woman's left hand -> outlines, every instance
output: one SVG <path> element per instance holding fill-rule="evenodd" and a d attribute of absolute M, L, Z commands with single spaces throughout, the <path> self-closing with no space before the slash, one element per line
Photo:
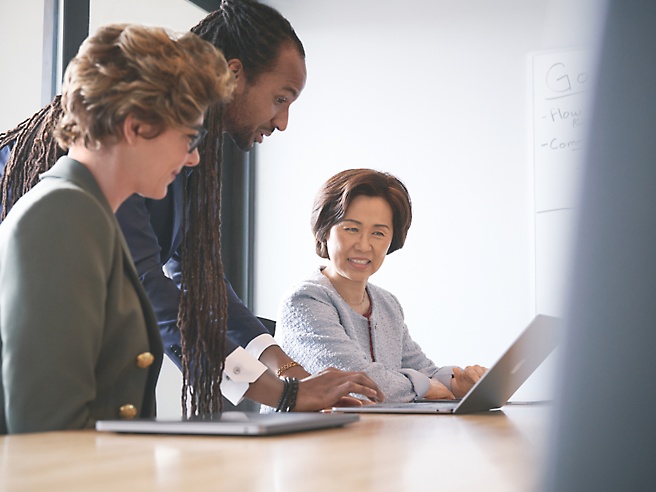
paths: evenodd
<path fill-rule="evenodd" d="M 454 377 L 451 382 L 451 388 L 452 392 L 456 398 L 463 398 L 471 388 L 481 377 L 488 369 L 477 364 L 472 366 L 468 366 L 463 370 L 457 367 L 453 368 Z"/>

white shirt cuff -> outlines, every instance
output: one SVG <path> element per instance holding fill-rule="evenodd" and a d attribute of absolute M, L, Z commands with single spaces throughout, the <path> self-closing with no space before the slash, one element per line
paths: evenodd
<path fill-rule="evenodd" d="M 278 345 L 275 339 L 271 335 L 267 334 L 261 334 L 255 338 L 250 341 L 245 348 L 246 351 L 255 358 L 259 360 L 262 353 L 268 348 L 273 345 Z"/>
<path fill-rule="evenodd" d="M 268 368 L 254 357 L 242 347 L 238 347 L 226 358 L 221 385 L 221 391 L 224 397 L 228 399 L 234 405 L 239 404 L 243 399 L 244 394 L 248 389 L 250 384 L 258 379 Z"/>

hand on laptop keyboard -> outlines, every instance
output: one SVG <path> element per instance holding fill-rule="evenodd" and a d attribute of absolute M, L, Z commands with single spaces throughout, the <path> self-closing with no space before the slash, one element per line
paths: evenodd
<path fill-rule="evenodd" d="M 451 382 L 451 389 L 456 397 L 461 398 L 465 396 L 487 370 L 487 368 L 479 365 L 475 365 L 471 366 L 467 366 L 464 370 L 456 367 L 453 370 L 454 376 Z"/>

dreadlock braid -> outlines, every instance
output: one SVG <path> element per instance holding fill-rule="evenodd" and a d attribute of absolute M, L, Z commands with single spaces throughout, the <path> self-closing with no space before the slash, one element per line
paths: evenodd
<path fill-rule="evenodd" d="M 0 134 L 0 148 L 13 143 L 13 147 L 4 169 L 0 183 L 1 197 L 1 209 L 0 220 L 4 220 L 8 212 L 18 199 L 33 187 L 38 181 L 40 174 L 50 169 L 65 152 L 57 143 L 53 136 L 53 132 L 62 113 L 59 94 L 47 105 L 31 117 L 25 120 L 12 130 Z"/>
<path fill-rule="evenodd" d="M 225 364 L 225 339 L 227 328 L 227 296 L 221 257 L 220 230 L 221 176 L 223 141 L 222 107 L 211 107 L 204 120 L 209 136 L 200 146 L 200 165 L 187 175 L 185 202 L 187 213 L 183 215 L 183 244 L 181 254 L 181 298 L 178 320 L 181 337 L 183 381 L 182 400 L 183 415 L 192 416 L 210 416 L 222 410 L 220 384 Z M 302 45 L 288 21 L 278 12 L 272 8 L 252 0 L 223 0 L 219 9 L 209 14 L 190 31 L 223 51 L 226 60 L 239 59 L 250 82 L 254 82 L 258 75 L 272 68 L 283 45 L 293 42 L 301 55 L 306 56 Z"/>
<path fill-rule="evenodd" d="M 188 211 L 183 216 L 183 231 L 181 279 L 181 300 L 178 318 L 178 324 L 181 334 L 183 385 L 182 396 L 183 415 L 210 416 L 222 412 L 220 385 L 225 361 L 225 341 L 227 321 L 227 297 L 220 251 L 220 226 L 221 170 L 223 146 L 222 117 L 222 106 L 214 106 L 207 112 L 206 121 L 209 127 L 219 129 L 211 133 L 200 150 L 200 165 L 187 175 L 185 186 L 185 203 Z"/>

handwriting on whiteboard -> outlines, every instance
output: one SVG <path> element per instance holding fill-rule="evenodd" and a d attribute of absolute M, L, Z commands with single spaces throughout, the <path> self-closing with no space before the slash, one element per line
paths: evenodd
<path fill-rule="evenodd" d="M 538 211 L 570 208 L 575 200 L 575 192 L 581 159 L 580 155 L 585 143 L 584 136 L 587 113 L 586 109 L 590 76 L 588 54 L 582 50 L 569 50 L 571 51 L 538 53 L 532 56 L 532 84 L 533 104 L 532 108 L 533 150 L 536 184 L 536 204 Z"/>
<path fill-rule="evenodd" d="M 562 125 L 573 130 L 577 130 L 583 127 L 584 121 L 583 98 L 581 97 L 587 90 L 589 78 L 588 71 L 580 71 L 580 62 L 576 60 L 577 64 L 571 61 L 567 63 L 559 61 L 551 63 L 544 74 L 544 90 L 542 94 L 544 101 L 551 104 L 542 106 L 545 112 L 541 117 L 554 125 L 553 132 L 558 133 L 557 125 Z M 540 143 L 541 147 L 554 151 L 568 150 L 573 151 L 581 149 L 582 139 L 579 135 L 568 135 L 568 131 L 559 133 L 565 133 L 566 137 L 556 135 Z"/>

